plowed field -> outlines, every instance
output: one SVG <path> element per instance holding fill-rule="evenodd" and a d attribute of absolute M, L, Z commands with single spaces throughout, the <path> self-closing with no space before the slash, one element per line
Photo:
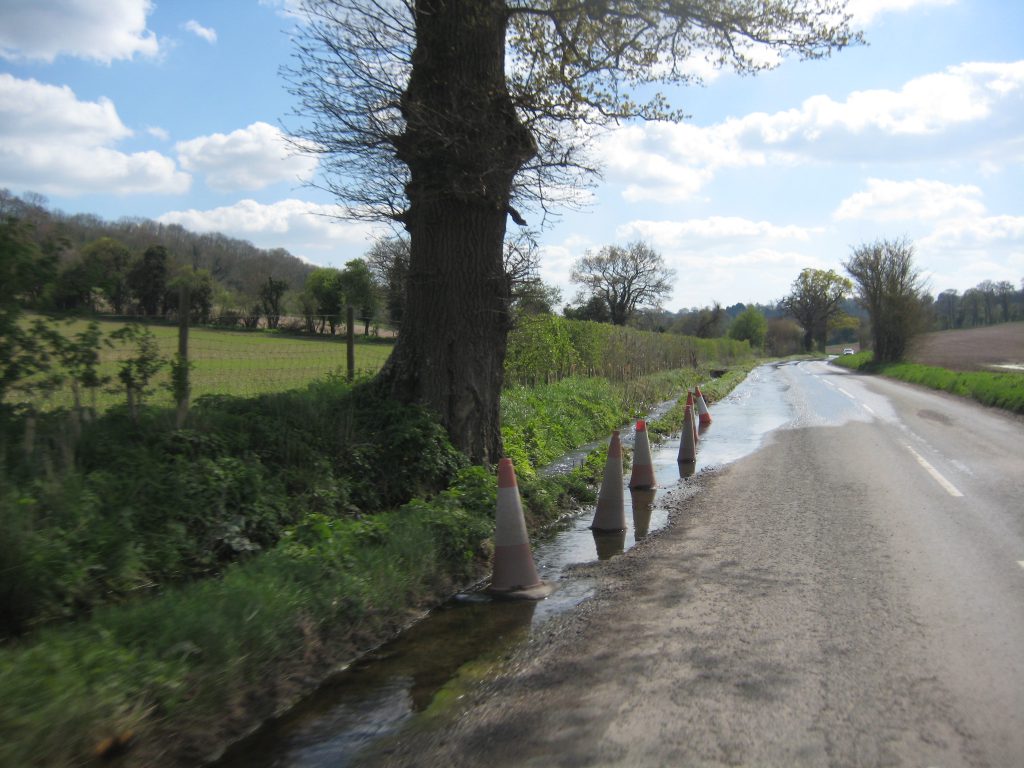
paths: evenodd
<path fill-rule="evenodd" d="M 1024 322 L 1015 322 L 971 329 L 944 331 L 927 334 L 920 338 L 911 356 L 911 362 L 957 370 L 1014 370 L 1013 366 L 1024 373 Z"/>

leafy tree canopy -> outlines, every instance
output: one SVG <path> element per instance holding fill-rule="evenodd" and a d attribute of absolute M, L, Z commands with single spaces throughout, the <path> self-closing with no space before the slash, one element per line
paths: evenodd
<path fill-rule="evenodd" d="M 645 243 L 637 241 L 624 248 L 617 246 L 605 246 L 596 253 L 589 252 L 575 263 L 571 275 L 573 281 L 583 286 L 578 303 L 584 303 L 588 297 L 596 297 L 605 302 L 612 324 L 625 325 L 636 309 L 645 305 L 656 306 L 671 294 L 674 272 L 666 266 L 662 257 Z"/>

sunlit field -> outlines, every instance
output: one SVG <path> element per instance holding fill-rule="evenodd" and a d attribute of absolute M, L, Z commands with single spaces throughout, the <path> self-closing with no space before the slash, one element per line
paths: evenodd
<path fill-rule="evenodd" d="M 189 359 L 192 364 L 190 378 L 192 399 L 206 395 L 253 395 L 297 388 L 330 374 L 345 375 L 347 367 L 345 337 L 306 338 L 263 331 L 227 330 L 192 328 L 189 333 Z M 96 393 L 83 392 L 83 403 L 102 411 L 126 400 L 117 375 L 120 361 L 138 352 L 114 339 L 109 347 L 105 342 L 101 349 L 100 374 L 108 380 Z M 70 384 L 66 382 L 50 393 L 38 385 L 9 393 L 6 399 L 11 402 L 32 402 L 43 411 L 71 405 L 73 398 Z M 373 373 L 379 370 L 391 352 L 393 340 L 367 339 L 356 335 L 355 364 L 357 373 Z M 178 328 L 170 325 L 150 325 L 162 358 L 171 360 L 178 350 Z M 169 366 L 164 366 L 154 378 L 147 403 L 171 405 L 173 401 L 169 386 Z M 76 320 L 59 326 L 64 336 L 70 336 L 87 328 L 88 320 Z M 99 320 L 104 340 L 114 331 L 124 326 L 125 322 Z"/>

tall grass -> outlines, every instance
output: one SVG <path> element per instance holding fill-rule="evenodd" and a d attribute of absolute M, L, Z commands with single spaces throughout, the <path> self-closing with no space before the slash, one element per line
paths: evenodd
<path fill-rule="evenodd" d="M 221 578 L 172 589 L 152 599 L 98 609 L 88 622 L 44 629 L 29 640 L 0 648 L 0 766 L 66 766 L 82 764 L 90 754 L 131 734 L 138 741 L 172 743 L 176 729 L 219 724 L 221 740 L 239 731 L 231 713 L 244 713 L 244 720 L 269 716 L 282 703 L 270 683 L 287 670 L 311 678 L 349 655 L 359 642 L 401 624 L 410 606 L 445 591 L 452 580 L 469 577 L 493 524 L 494 489 L 487 474 L 478 468 L 465 470 L 454 486 L 432 502 L 418 501 L 366 521 L 310 516 L 277 547 L 259 558 L 230 567 Z M 254 705 L 253 695 L 265 697 Z"/>

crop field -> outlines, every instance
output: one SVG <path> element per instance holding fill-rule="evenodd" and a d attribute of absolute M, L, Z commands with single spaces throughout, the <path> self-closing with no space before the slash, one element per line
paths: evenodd
<path fill-rule="evenodd" d="M 958 371 L 1024 371 L 1024 322 L 1012 322 L 977 328 L 936 332 L 922 336 L 910 356 L 910 361 L 919 364 L 940 367 Z"/>
<path fill-rule="evenodd" d="M 329 374 L 346 375 L 346 346 L 344 337 L 304 338 L 263 331 L 221 330 L 206 328 L 191 328 L 189 335 L 189 358 L 192 365 L 190 376 L 192 400 L 206 394 L 253 395 L 297 388 Z M 95 394 L 95 403 L 91 394 L 83 395 L 84 403 L 101 411 L 126 400 L 117 375 L 120 361 L 135 354 L 134 350 L 113 339 L 112 346 L 102 345 L 99 373 L 109 379 Z M 393 347 L 393 340 L 367 340 L 357 335 L 355 349 L 355 366 L 358 373 L 373 373 L 380 369 Z M 49 393 L 39 386 L 11 393 L 7 399 L 13 402 L 33 401 L 38 409 L 49 410 L 72 404 L 71 386 L 66 384 Z M 161 357 L 169 360 L 176 354 L 178 346 L 178 330 L 176 326 L 150 325 Z M 164 366 L 153 380 L 152 393 L 146 401 L 154 404 L 171 405 L 169 366 Z M 81 320 L 60 325 L 61 332 L 68 337 L 87 328 L 87 321 Z M 124 326 L 125 322 L 100 320 L 99 324 L 106 340 L 113 331 Z"/>

